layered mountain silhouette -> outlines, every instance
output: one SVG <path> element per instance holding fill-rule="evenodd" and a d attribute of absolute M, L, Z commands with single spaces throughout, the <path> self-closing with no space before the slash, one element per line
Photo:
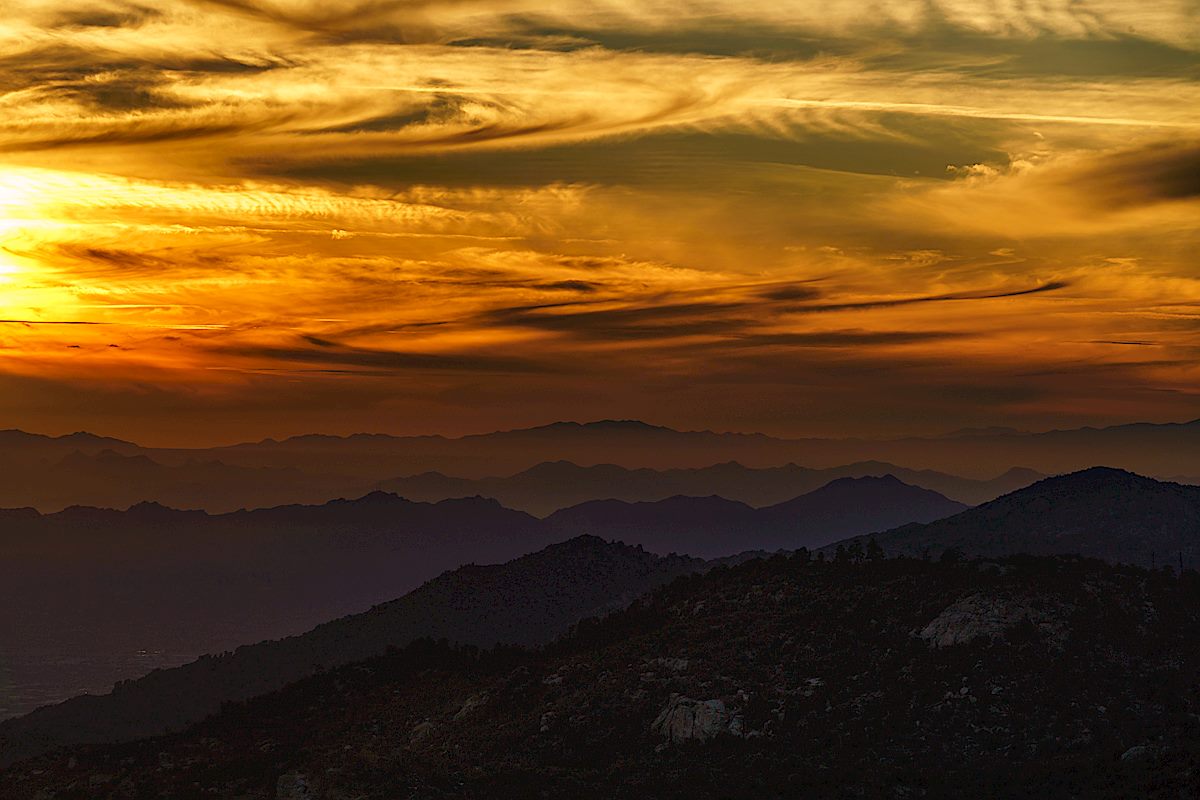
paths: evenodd
<path fill-rule="evenodd" d="M 658 553 L 681 552 L 712 558 L 745 549 L 769 551 L 821 547 L 853 531 L 876 531 L 894 527 L 898 520 L 921 521 L 935 520 L 962 511 L 965 506 L 932 491 L 903 483 L 891 475 L 877 478 L 841 478 L 809 494 L 778 504 L 758 509 L 719 497 L 674 497 L 655 502 L 629 503 L 613 500 L 589 502 L 557 512 L 545 520 L 550 526 L 565 531 L 594 534 L 635 542 Z"/>
<path fill-rule="evenodd" d="M 1001 556 L 1017 553 L 1042 554 L 1075 554 L 1149 567 L 1200 565 L 1200 487 L 1162 482 L 1121 470 L 1100 467 L 1046 479 L 978 507 L 928 524 L 906 526 L 870 537 L 889 554 L 938 556 L 948 550 L 979 556 Z"/>
<path fill-rule="evenodd" d="M 991 480 L 975 480 L 929 470 L 912 470 L 882 462 L 869 461 L 824 469 L 811 469 L 792 464 L 753 470 L 734 461 L 697 469 L 628 469 L 611 463 L 583 467 L 567 461 L 544 462 L 512 476 L 472 479 L 453 477 L 433 472 L 381 482 L 380 488 L 416 500 L 435 501 L 448 498 L 477 495 L 495 498 L 508 507 L 523 510 L 539 516 L 592 500 L 655 501 L 675 496 L 716 496 L 758 507 L 777 504 L 816 489 L 838 478 L 892 475 L 907 483 L 929 489 L 969 505 L 976 505 L 1036 481 L 1045 476 L 1031 470 L 1014 468 Z"/>
<path fill-rule="evenodd" d="M 1029 433 L 1009 431 L 960 432 L 944 437 L 919 437 L 883 440 L 853 439 L 783 439 L 757 434 L 680 431 L 636 421 L 606 421 L 587 423 L 556 423 L 542 427 L 449 439 L 435 436 L 407 437 L 360 435 L 347 437 L 307 436 L 206 450 L 221 461 L 254 466 L 298 466 L 315 470 L 355 470 L 369 477 L 437 471 L 471 478 L 515 472 L 545 461 L 567 460 L 582 465 L 609 463 L 659 469 L 701 467 L 732 460 L 753 468 L 792 463 L 828 465 L 877 460 L 965 475 L 996 474 L 1016 464 L 1045 473 L 1063 473 L 1105 463 L 1147 474 L 1197 474 L 1200 470 L 1200 420 L 1167 424 L 1141 423 L 1109 427 Z M 165 459 L 195 458 L 194 451 L 159 451 Z"/>
<path fill-rule="evenodd" d="M 106 449 L 125 456 L 142 455 L 164 466 L 217 462 L 228 466 L 299 470 L 311 476 L 334 476 L 373 483 L 399 476 L 434 472 L 474 479 L 518 473 L 544 462 L 567 461 L 580 465 L 615 464 L 628 468 L 697 469 L 733 460 L 750 468 L 777 467 L 788 463 L 822 466 L 878 461 L 976 478 L 997 475 L 1017 464 L 1044 474 L 1064 473 L 1103 463 L 1149 475 L 1200 475 L 1200 420 L 1184 423 L 1127 425 L 1034 433 L 1001 429 L 962 430 L 943 437 L 915 437 L 885 440 L 851 439 L 786 439 L 757 434 L 680 431 L 636 421 L 607 421 L 585 423 L 563 422 L 535 428 L 459 437 L 362 434 L 344 437 L 313 435 L 202 449 L 151 448 L 85 434 L 54 438 L 13 431 L 0 433 L 0 452 L 11 469 L 60 460 L 75 450 L 94 456 Z"/>
<path fill-rule="evenodd" d="M 677 576 L 704 569 L 705 562 L 693 558 L 656 556 L 631 546 L 609 543 L 595 537 L 578 537 L 500 565 L 463 567 L 446 573 L 398 599 L 376 606 L 368 611 L 323 624 L 302 635 L 253 645 L 118 684 L 112 694 L 80 697 L 0 724 L 0 765 L 65 744 L 121 740 L 173 731 L 218 711 L 224 703 L 263 694 L 321 670 L 372 657 L 424 637 L 485 647 L 501 644 L 533 646 L 546 643 L 583 618 L 600 616 L 627 606 L 633 600 Z"/>
<path fill-rule="evenodd" d="M 426 505 L 379 492 L 356 500 L 215 515 L 141 504 L 124 511 L 77 507 L 44 516 L 27 509 L 0 512 L 0 652 L 5 653 L 5 677 L 16 686 L 0 703 L 11 712 L 82 690 L 100 691 L 151 666 L 175 663 L 249 642 L 301 632 L 317 624 L 395 598 L 444 571 L 469 563 L 499 563 L 539 549 L 561 538 L 537 519 L 476 497 Z"/>
<path fill-rule="evenodd" d="M 144 453 L 123 453 L 107 447 L 91 453 L 77 448 L 60 457 L 11 461 L 6 469 L 0 466 L 0 507 L 27 505 L 48 513 L 76 505 L 124 508 L 146 500 L 175 508 L 221 513 L 282 505 L 323 503 L 339 497 L 357 497 L 374 490 L 385 490 L 413 500 L 429 502 L 476 496 L 494 498 L 507 507 L 541 516 L 590 500 L 654 501 L 677 495 L 696 496 L 717 495 L 758 507 L 775 504 L 815 489 L 837 478 L 894 475 L 905 482 L 934 490 L 967 504 L 979 504 L 1045 476 L 1031 470 L 1013 468 L 993 479 L 977 480 L 929 470 L 913 470 L 884 462 L 867 461 L 819 470 L 792 465 L 754 469 L 731 462 L 695 469 L 630 469 L 609 463 L 583 467 L 567 461 L 545 462 L 510 476 L 471 479 L 427 472 L 412 476 L 377 480 L 334 473 L 326 464 L 324 472 L 309 472 L 296 467 L 246 466 L 196 458 L 175 465 L 160 463 Z"/>
<path fill-rule="evenodd" d="M 1019 557 L 988 563 L 893 560 L 823 562 L 779 556 L 676 581 L 626 611 L 584 624 L 540 652 L 477 652 L 424 641 L 384 656 L 310 677 L 273 694 L 233 705 L 181 734 L 117 746 L 94 746 L 51 753 L 0 772 L 0 798 L 69 797 L 385 798 L 661 798 L 840 797 L 1013 798 L 1017 797 L 1192 798 L 1200 787 L 1195 675 L 1200 671 L 1200 580 L 1079 559 Z"/>
<path fill-rule="evenodd" d="M 604 516 L 609 505 L 586 505 L 545 521 L 479 497 L 420 504 L 381 492 L 317 506 L 290 506 L 214 515 L 143 502 L 123 512 L 76 506 L 47 516 L 28 509 L 0 511 L 0 650 L 19 654 L 7 668 L 20 693 L 0 703 L 12 715 L 82 690 L 95 693 L 153 666 L 173 666 L 206 652 L 219 652 L 245 643 L 297 633 L 317 624 L 395 598 L 445 570 L 469 563 L 499 563 L 586 532 L 643 546 L 661 555 L 675 552 L 712 559 L 751 550 L 791 549 L 952 513 L 963 507 L 934 493 L 889 479 L 848 479 L 790 503 L 761 510 L 719 499 L 677 498 L 661 507 L 655 525 L 644 522 L 645 507 L 635 506 L 624 526 Z M 729 506 L 733 513 L 714 515 L 713 505 Z"/>

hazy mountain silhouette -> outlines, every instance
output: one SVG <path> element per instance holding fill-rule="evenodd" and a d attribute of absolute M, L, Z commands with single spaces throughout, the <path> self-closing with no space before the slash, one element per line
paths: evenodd
<path fill-rule="evenodd" d="M 716 494 L 756 505 L 769 505 L 837 478 L 889 473 L 972 505 L 1046 474 L 1062 473 L 1104 463 L 1150 475 L 1200 475 L 1200 421 L 1180 424 L 1141 424 L 1036 433 L 996 429 L 962 430 L 940 437 L 884 439 L 782 439 L 763 435 L 674 430 L 635 421 L 602 421 L 589 423 L 558 423 L 534 428 L 461 437 L 360 434 L 346 437 L 311 435 L 204 449 L 151 448 L 83 433 L 54 438 L 13 431 L 0 432 L 0 505 L 33 505 L 47 511 L 69 504 L 126 505 L 140 487 L 141 499 L 218 511 L 288 502 L 320 503 L 334 496 L 354 496 L 382 485 L 430 499 L 477 494 L 500 497 L 512 505 L 540 514 L 589 499 L 656 500 L 671 496 Z M 553 476 L 542 464 L 565 461 L 578 466 L 617 465 L 631 471 L 655 469 L 663 475 L 621 474 L 610 470 L 574 475 L 590 493 L 571 487 L 572 475 Z M 772 470 L 751 476 L 721 466 L 735 461 L 747 470 Z M 533 487 L 537 477 L 518 474 L 529 469 L 548 482 L 544 491 Z M 160 470 L 142 460 L 122 463 L 115 456 L 149 458 Z M 821 469 L 807 474 L 791 463 Z M 427 473 L 480 481 L 478 485 Z M 785 483 L 794 476 L 799 482 L 789 489 Z"/>
<path fill-rule="evenodd" d="M 50 513 L 74 505 L 123 508 L 147 500 L 182 509 L 202 509 L 217 514 L 245 508 L 260 508 L 297 503 L 320 503 L 339 497 L 363 495 L 373 487 L 367 481 L 326 474 L 310 474 L 294 467 L 276 468 L 237 466 L 211 460 L 195 460 L 176 465 L 162 465 L 144 453 L 124 454 L 106 447 L 96 453 L 75 449 L 60 458 L 30 462 L 17 460 L 0 469 L 0 505 L 28 505 Z"/>
<path fill-rule="evenodd" d="M 778 556 L 675 581 L 631 608 L 579 628 L 542 651 L 479 653 L 421 641 L 392 654 L 305 679 L 276 693 L 230 706 L 184 733 L 120 746 L 94 746 L 45 755 L 0 773 L 0 798 L 121 796 L 271 798 L 605 798 L 895 797 L 958 798 L 1176 798 L 1196 796 L 1199 754 L 1195 676 L 1200 670 L 1200 581 L 1087 560 L 1019 557 L 991 563 L 927 563 L 913 559 L 825 563 Z"/>
<path fill-rule="evenodd" d="M 566 460 L 582 465 L 613 463 L 628 467 L 697 468 L 732 460 L 750 467 L 770 467 L 792 462 L 816 466 L 878 460 L 969 476 L 993 475 L 1017 464 L 1048 474 L 1073 471 L 1103 462 L 1147 474 L 1200 474 L 1200 420 L 1175 424 L 1138 424 L 1034 433 L 1008 432 L 960 432 L 944 437 L 918 437 L 887 440 L 845 439 L 781 439 L 759 434 L 684 432 L 634 421 L 605 421 L 589 423 L 557 423 L 542 427 L 458 438 L 363 435 L 347 437 L 309 436 L 208 450 L 209 458 L 251 466 L 295 466 L 312 471 L 335 471 L 372 478 L 435 471 L 468 477 L 513 473 L 546 461 Z M 163 458 L 195 458 L 194 451 L 159 451 Z"/>
<path fill-rule="evenodd" d="M 793 500 L 759 509 L 718 497 L 674 497 L 654 502 L 593 501 L 556 512 L 545 520 L 551 527 L 575 533 L 590 533 L 637 543 L 658 553 L 680 552 L 706 557 L 715 557 L 747 549 L 769 551 L 819 547 L 848 535 L 888 529 L 900 521 L 929 521 L 957 513 L 967 507 L 932 491 L 904 484 L 892 476 L 876 478 L 843 478 Z"/>
<path fill-rule="evenodd" d="M 126 455 L 141 453 L 162 464 L 178 466 L 193 461 L 219 461 L 228 465 L 301 469 L 311 474 L 334 474 L 373 481 L 392 476 L 434 471 L 471 478 L 513 474 L 543 462 L 566 460 L 580 465 L 615 464 L 631 468 L 700 468 L 732 460 L 756 469 L 791 463 L 825 466 L 875 460 L 972 477 L 994 475 L 1018 464 L 1048 474 L 1078 470 L 1101 462 L 1151 475 L 1200 475 L 1200 421 L 1161 424 L 1145 423 L 1031 433 L 1001 429 L 964 430 L 938 437 L 912 437 L 886 440 L 802 438 L 786 439 L 757 434 L 680 431 L 641 422 L 611 420 L 586 423 L 562 422 L 539 427 L 460 437 L 360 434 L 349 436 L 310 435 L 203 449 L 149 448 L 78 434 L 58 439 L 13 431 L 0 433 L 0 452 L 30 458 L 60 458 L 75 449 L 93 454 L 107 448 Z"/>
<path fill-rule="evenodd" d="M 118 684 L 110 695 L 79 697 L 0 724 L 0 765 L 65 744 L 129 739 L 175 730 L 218 711 L 223 703 L 262 694 L 319 671 L 378 655 L 422 637 L 487 647 L 502 644 L 533 646 L 547 643 L 579 620 L 618 610 L 652 589 L 680 575 L 704 569 L 705 563 L 699 559 L 654 556 L 639 548 L 605 542 L 597 537 L 578 537 L 497 566 L 468 566 L 447 572 L 402 597 L 361 613 L 326 623 L 300 636 L 260 643 Z"/>
<path fill-rule="evenodd" d="M 0 511 L 0 650 L 16 653 L 7 670 L 19 690 L 0 703 L 3 714 L 11 715 L 82 690 L 104 691 L 115 682 L 158 666 L 173 666 L 205 653 L 290 634 L 395 597 L 445 570 L 467 563 L 498 563 L 585 532 L 642 545 L 655 552 L 720 557 L 746 551 L 795 547 L 952 513 L 963 507 L 913 486 L 894 492 L 880 491 L 886 481 L 864 479 L 847 485 L 858 487 L 818 509 L 803 506 L 756 510 L 732 501 L 683 499 L 656 505 L 657 522 L 598 519 L 585 507 L 546 522 L 479 497 L 420 504 L 378 491 L 356 500 L 216 514 L 174 510 L 155 503 L 140 503 L 123 512 L 78 506 L 43 516 L 31 510 Z"/>
<path fill-rule="evenodd" d="M 1193 568 L 1200 564 L 1200 487 L 1161 482 L 1121 470 L 1099 467 L 1047 479 L 962 513 L 928 524 L 906 526 L 871 537 L 888 553 L 914 555 L 928 553 L 935 558 L 948 548 L 979 556 L 1000 556 L 1016 553 L 1045 554 L 1075 554 L 1144 566 L 1178 566 L 1181 556 L 1185 566 Z"/>
<path fill-rule="evenodd" d="M 0 512 L 0 652 L 6 653 L 6 676 L 25 694 L 2 698 L 9 713 L 79 690 L 104 691 L 116 680 L 139 674 L 155 664 L 169 664 L 246 643 L 300 632 L 320 623 L 396 597 L 446 570 L 468 563 L 498 563 L 538 549 L 561 538 L 537 519 L 482 498 L 453 500 L 435 504 L 416 503 L 376 492 L 354 501 L 336 501 L 320 506 L 291 506 L 221 515 L 176 511 L 154 504 L 139 504 L 126 512 L 76 507 L 46 516 L 27 510 Z"/>
<path fill-rule="evenodd" d="M 630 469 L 610 464 L 583 467 L 564 461 L 542 463 L 511 476 L 476 479 L 453 477 L 434 472 L 382 481 L 323 472 L 311 473 L 295 467 L 245 466 L 198 458 L 174 465 L 160 463 L 144 453 L 122 453 L 106 447 L 93 453 L 75 449 L 60 457 L 37 460 L 14 459 L 0 470 L 0 506 L 30 506 L 49 513 L 75 505 L 122 508 L 147 500 L 176 508 L 218 513 L 291 504 L 313 504 L 381 489 L 423 502 L 474 496 L 495 498 L 507 507 L 543 516 L 562 508 L 595 499 L 657 500 L 676 495 L 704 496 L 713 494 L 759 506 L 774 504 L 814 489 L 837 478 L 892 474 L 907 482 L 929 488 L 966 503 L 975 505 L 1044 477 L 1034 471 L 1015 468 L 991 480 L 974 480 L 929 470 L 911 470 L 882 462 L 869 461 L 820 470 L 791 465 L 751 470 L 733 461 L 697 469 L 658 470 Z"/>
<path fill-rule="evenodd" d="M 883 462 L 868 461 L 825 469 L 810 469 L 793 464 L 755 469 L 731 461 L 706 467 L 668 470 L 630 469 L 609 463 L 583 467 L 567 461 L 545 462 L 511 476 L 476 479 L 459 478 L 432 472 L 381 482 L 380 488 L 417 500 L 434 501 L 447 498 L 478 495 L 495 498 L 506 506 L 541 516 L 591 500 L 613 499 L 633 502 L 662 500 L 677 495 L 699 497 L 714 495 L 757 507 L 774 505 L 820 487 L 838 478 L 892 475 L 907 483 L 930 489 L 969 505 L 976 505 L 1029 484 L 1045 476 L 1033 471 L 1014 468 L 991 480 L 974 480 L 929 470 L 911 470 Z"/>

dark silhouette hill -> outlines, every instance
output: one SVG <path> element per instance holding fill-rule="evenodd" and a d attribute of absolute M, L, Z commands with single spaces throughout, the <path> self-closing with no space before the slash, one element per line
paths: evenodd
<path fill-rule="evenodd" d="M 965 506 L 931 491 L 905 484 L 891 476 L 838 479 L 819 489 L 786 502 L 759 509 L 718 497 L 674 497 L 655 502 L 633 503 L 611 500 L 586 503 L 551 514 L 545 521 L 555 529 L 577 533 L 588 533 L 635 542 L 658 553 L 681 552 L 711 558 L 747 549 L 770 551 L 820 547 L 849 534 L 885 530 L 895 525 L 898 520 L 916 521 L 937 519 L 962 511 Z"/>
<path fill-rule="evenodd" d="M 512 476 L 472 479 L 453 477 L 434 472 L 383 481 L 379 487 L 415 500 L 434 501 L 448 498 L 476 495 L 495 498 L 506 506 L 541 516 L 588 501 L 611 499 L 632 502 L 656 501 L 675 496 L 705 497 L 714 495 L 758 507 L 777 504 L 816 489 L 838 478 L 892 475 L 907 483 L 927 488 L 969 505 L 981 503 L 1045 477 L 1031 470 L 1014 468 L 991 480 L 975 480 L 929 470 L 911 470 L 883 462 L 870 461 L 823 469 L 810 469 L 793 464 L 755 469 L 731 461 L 702 468 L 665 470 L 629 469 L 611 463 L 583 467 L 567 461 L 544 462 Z"/>
<path fill-rule="evenodd" d="M 887 553 L 938 556 L 950 548 L 970 555 L 1001 556 L 1016 553 L 1045 554 L 1080 554 L 1109 561 L 1153 567 L 1186 565 L 1193 568 L 1200 563 L 1200 487 L 1158 481 L 1121 470 L 1100 467 L 1046 479 L 978 507 L 929 524 L 904 526 L 872 537 Z"/>
<path fill-rule="evenodd" d="M 833 563 L 777 557 L 679 579 L 623 612 L 579 625 L 571 635 L 538 652 L 483 652 L 422 641 L 386 656 L 311 677 L 270 695 L 235 705 L 181 734 L 124 745 L 80 748 L 46 755 L 0 772 L 0 798 L 152 797 L 323 798 L 661 798 L 665 800 L 768 797 L 1077 798 L 1192 798 L 1200 788 L 1200 704 L 1194 685 L 1200 666 L 1200 579 L 1070 558 L 1016 557 L 997 562 L 925 562 L 909 559 Z"/>
<path fill-rule="evenodd" d="M 761 514 L 785 530 L 801 530 L 807 533 L 819 533 L 820 538 L 842 536 L 842 531 L 859 530 L 885 530 L 893 526 L 898 518 L 906 518 L 915 522 L 938 520 L 964 510 L 966 506 L 931 490 L 907 484 L 890 474 L 877 477 L 841 478 L 805 495 L 762 509 Z"/>
<path fill-rule="evenodd" d="M 368 611 L 329 622 L 299 636 L 260 643 L 118 684 L 110 695 L 79 697 L 0 724 L 0 765 L 65 744 L 120 740 L 172 731 L 219 711 L 223 703 L 263 694 L 321 670 L 372 657 L 424 637 L 486 647 L 502 644 L 534 646 L 546 643 L 582 618 L 599 616 L 620 609 L 652 589 L 680 575 L 705 568 L 702 560 L 680 557 L 660 557 L 627 545 L 608 543 L 594 537 L 578 537 L 500 565 L 463 567 L 447 572 L 398 599 L 374 607 Z"/>

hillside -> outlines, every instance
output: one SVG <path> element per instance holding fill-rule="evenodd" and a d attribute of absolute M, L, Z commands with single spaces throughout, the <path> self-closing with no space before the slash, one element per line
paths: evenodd
<path fill-rule="evenodd" d="M 413 503 L 384 493 L 354 500 L 217 515 L 179 511 L 144 503 L 123 512 L 81 507 L 43 516 L 29 510 L 2 512 L 0 527 L 0 653 L 5 653 L 4 678 L 10 685 L 0 698 L 6 717 L 84 691 L 105 692 L 118 680 L 140 675 L 157 666 L 172 666 L 239 645 L 303 632 L 318 624 L 396 598 L 446 570 L 468 563 L 499 563 L 561 540 L 537 519 L 482 499 L 460 499 L 435 504 Z"/>
<path fill-rule="evenodd" d="M 121 746 L 83 748 L 41 757 L 0 773 L 1 798 L 317 798 L 737 798 L 832 797 L 1015 798 L 1180 798 L 1200 792 L 1200 729 L 1194 676 L 1200 672 L 1200 579 L 1066 558 L 1019 558 L 982 563 L 905 560 L 824 563 L 779 557 L 679 580 L 625 612 L 583 626 L 542 652 L 480 654 L 427 643 L 311 678 L 268 696 L 235 706 L 180 735 Z"/>
<path fill-rule="evenodd" d="M 594 537 L 580 537 L 500 565 L 463 567 L 446 573 L 402 597 L 361 613 L 326 623 L 300 636 L 260 643 L 118 684 L 112 694 L 82 697 L 36 711 L 24 717 L 0 723 L 0 765 L 62 744 L 119 740 L 174 730 L 218 711 L 223 703 L 263 694 L 318 671 L 374 656 L 423 637 L 486 647 L 502 644 L 533 646 L 546 643 L 579 620 L 621 609 L 638 597 L 677 576 L 704 568 L 702 561 L 680 557 L 662 558 L 630 546 L 606 543 Z"/>
<path fill-rule="evenodd" d="M 1149 566 L 1178 565 L 1181 559 L 1188 568 L 1200 565 L 1200 487 L 1163 482 L 1119 470 L 1099 467 L 1041 481 L 976 508 L 927 524 L 901 527 L 872 537 L 887 553 L 914 555 L 928 553 L 935 557 L 950 548 L 972 555 L 1001 556 L 1016 553 L 1047 554 L 1080 554 L 1109 561 Z"/>

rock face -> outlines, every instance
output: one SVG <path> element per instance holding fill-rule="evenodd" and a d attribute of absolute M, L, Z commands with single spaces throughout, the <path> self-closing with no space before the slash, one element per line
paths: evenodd
<path fill-rule="evenodd" d="M 1001 638 L 1019 626 L 1030 622 L 1052 645 L 1060 644 L 1065 630 L 1064 615 L 1067 609 L 1060 603 L 1032 597 L 1024 598 L 983 593 L 976 593 L 960 600 L 945 609 L 922 629 L 918 635 L 936 649 L 969 643 L 979 637 L 990 639 Z"/>
<path fill-rule="evenodd" d="M 741 717 L 730 713 L 720 699 L 701 701 L 673 694 L 668 704 L 652 724 L 652 730 L 664 736 L 673 744 L 690 740 L 705 741 L 723 732 L 740 735 L 743 728 Z"/>

